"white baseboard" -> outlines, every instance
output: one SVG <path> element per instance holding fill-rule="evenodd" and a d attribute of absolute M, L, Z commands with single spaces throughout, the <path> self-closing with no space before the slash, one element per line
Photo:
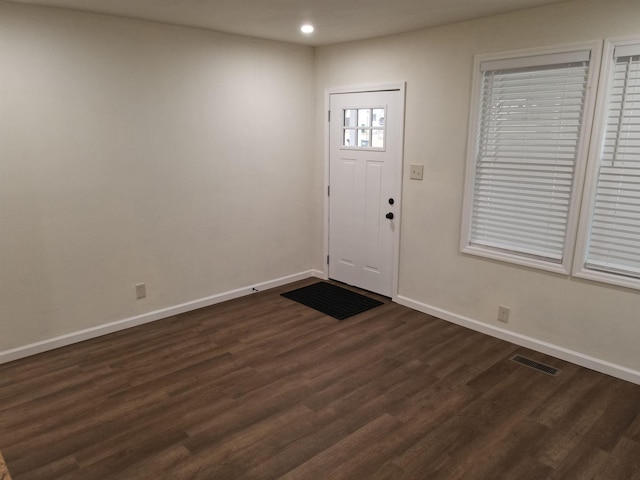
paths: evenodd
<path fill-rule="evenodd" d="M 277 287 L 300 280 L 312 277 L 327 279 L 326 273 L 320 270 L 310 270 L 222 293 L 94 327 L 8 350 L 0 351 L 0 364 L 9 362 L 54 349 L 147 323 L 255 293 L 255 292 Z M 640 372 L 556 345 L 497 327 L 466 317 L 399 295 L 394 300 L 399 304 L 473 330 L 583 366 L 636 384 L 640 384 Z"/>
<path fill-rule="evenodd" d="M 328 274 L 328 272 L 316 270 L 314 270 L 314 276 L 319 278 L 322 279 L 327 280 L 329 279 Z"/>
<path fill-rule="evenodd" d="M 255 293 L 262 290 L 273 288 L 311 277 L 323 278 L 324 273 L 317 270 L 306 271 L 241 288 L 180 304 L 128 318 L 78 331 L 24 346 L 0 352 L 0 365 L 15 360 L 104 335 L 165 318 Z"/>
<path fill-rule="evenodd" d="M 449 312 L 403 296 L 399 296 L 394 300 L 400 304 L 416 310 L 467 328 L 549 355 L 556 357 L 593 370 L 640 385 L 640 372 L 550 343 L 500 328 L 466 317 Z"/>

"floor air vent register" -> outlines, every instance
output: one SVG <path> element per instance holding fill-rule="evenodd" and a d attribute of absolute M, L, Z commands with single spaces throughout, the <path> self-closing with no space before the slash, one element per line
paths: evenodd
<path fill-rule="evenodd" d="M 551 376 L 557 376 L 561 370 L 550 366 L 519 355 L 515 355 L 510 359 L 515 362 L 526 366 L 534 369 Z"/>

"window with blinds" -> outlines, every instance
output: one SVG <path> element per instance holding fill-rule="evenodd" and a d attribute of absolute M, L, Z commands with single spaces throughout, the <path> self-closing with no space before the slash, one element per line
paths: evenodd
<path fill-rule="evenodd" d="M 596 174 L 594 180 L 586 254 L 584 268 L 640 279 L 640 44 L 616 46 L 613 50 L 613 59 L 608 73 L 605 97 L 603 129 L 600 133 L 601 141 Z"/>
<path fill-rule="evenodd" d="M 478 107 L 474 144 L 468 148 L 474 157 L 469 159 L 465 211 L 462 246 L 464 251 L 536 266 L 557 265 L 549 269 L 569 271 L 563 262 L 572 250 L 567 245 L 568 232 L 571 221 L 576 170 L 580 158 L 584 124 L 586 91 L 589 81 L 590 49 L 550 54 L 483 61 L 479 63 L 479 85 L 475 94 Z"/>

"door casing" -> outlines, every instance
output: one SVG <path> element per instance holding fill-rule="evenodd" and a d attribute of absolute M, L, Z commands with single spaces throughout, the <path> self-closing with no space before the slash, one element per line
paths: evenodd
<path fill-rule="evenodd" d="M 324 138 L 324 207 L 323 248 L 323 260 L 324 264 L 323 273 L 324 279 L 329 277 L 328 265 L 326 261 L 329 254 L 329 197 L 328 193 L 330 168 L 330 124 L 329 120 L 330 100 L 332 94 L 358 93 L 388 91 L 399 91 L 402 99 L 401 104 L 401 117 L 403 121 L 403 129 L 400 155 L 401 173 L 396 180 L 396 184 L 394 187 L 397 210 L 400 214 L 397 227 L 394 233 L 393 265 L 392 274 L 393 279 L 392 286 L 392 301 L 396 301 L 398 292 L 400 250 L 400 239 L 402 220 L 402 181 L 404 174 L 404 124 L 406 100 L 406 82 L 398 82 L 354 87 L 348 87 L 325 89 L 324 114 L 325 119 Z"/>

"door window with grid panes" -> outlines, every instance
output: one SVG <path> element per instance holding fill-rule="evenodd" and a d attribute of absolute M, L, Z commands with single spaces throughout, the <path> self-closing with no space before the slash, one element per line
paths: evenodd
<path fill-rule="evenodd" d="M 349 108 L 343 110 L 343 128 L 342 147 L 348 149 L 360 149 L 385 150 L 385 131 L 386 133 L 385 117 L 386 107 L 372 107 L 370 108 Z"/>

